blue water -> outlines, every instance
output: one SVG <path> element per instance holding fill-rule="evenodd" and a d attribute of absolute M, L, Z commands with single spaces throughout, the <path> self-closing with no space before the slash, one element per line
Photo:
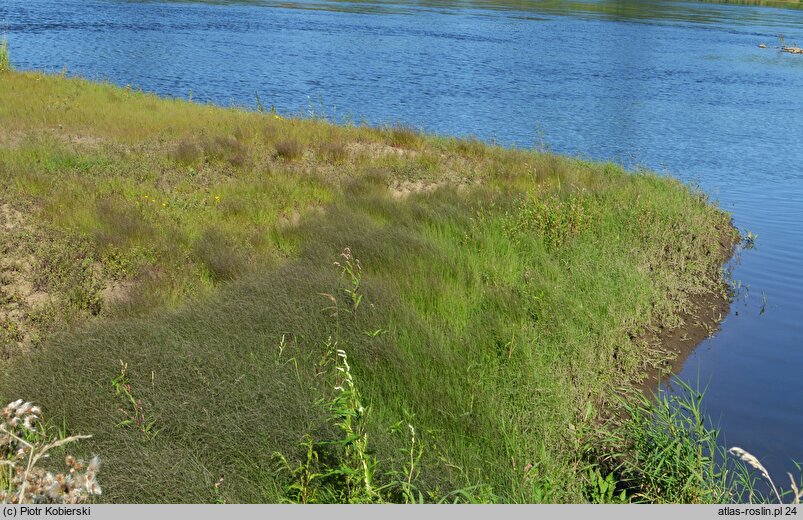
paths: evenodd
<path fill-rule="evenodd" d="M 136 86 L 158 94 L 253 107 L 256 98 L 286 114 L 316 114 L 377 124 L 402 122 L 440 133 L 476 136 L 505 144 L 548 146 L 556 151 L 654 168 L 700 186 L 732 214 L 736 225 L 758 235 L 757 247 L 743 253 L 732 274 L 742 287 L 720 332 L 688 358 L 680 376 L 708 386 L 706 411 L 720 423 L 728 445 L 738 445 L 757 455 L 780 482 L 793 467 L 791 460 L 803 461 L 803 140 L 803 57 L 777 52 L 778 33 L 803 45 L 803 10 L 658 1 L 585 1 L 573 2 L 500 0 L 341 2 L 164 2 L 97 0 L 1 0 L 0 29 L 8 33 L 15 67 L 59 71 Z"/>

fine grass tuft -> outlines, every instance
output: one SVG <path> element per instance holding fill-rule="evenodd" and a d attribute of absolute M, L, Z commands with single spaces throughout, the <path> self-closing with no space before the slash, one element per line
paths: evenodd
<path fill-rule="evenodd" d="M 415 129 L 409 126 L 399 125 L 387 129 L 386 132 L 388 145 L 395 147 L 412 150 L 416 150 L 420 148 L 423 143 L 423 141 L 421 133 Z"/>
<path fill-rule="evenodd" d="M 178 142 L 174 155 L 176 161 L 185 165 L 192 165 L 198 163 L 203 157 L 203 151 L 192 139 L 184 138 Z"/>
<path fill-rule="evenodd" d="M 213 281 L 217 282 L 233 280 L 245 271 L 247 261 L 237 243 L 223 231 L 216 229 L 209 229 L 204 232 L 196 243 L 194 249 L 195 256 L 208 270 Z"/>
<path fill-rule="evenodd" d="M 343 141 L 336 140 L 332 141 L 325 141 L 320 144 L 317 152 L 318 156 L 322 162 L 326 162 L 334 164 L 339 164 L 344 162 L 348 157 L 348 151 L 346 145 Z"/>
<path fill-rule="evenodd" d="M 277 156 L 289 161 L 294 161 L 299 159 L 303 156 L 304 148 L 298 140 L 291 138 L 287 138 L 276 143 L 275 147 Z"/>
<path fill-rule="evenodd" d="M 10 55 L 8 46 L 8 42 L 5 36 L 0 40 L 0 73 L 8 72 L 12 70 L 10 59 Z"/>

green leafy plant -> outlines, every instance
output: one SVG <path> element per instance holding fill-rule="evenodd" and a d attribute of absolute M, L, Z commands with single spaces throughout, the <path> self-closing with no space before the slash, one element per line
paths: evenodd
<path fill-rule="evenodd" d="M 304 460 L 293 466 L 283 454 L 276 452 L 275 456 L 280 462 L 280 471 L 292 477 L 285 489 L 288 501 L 298 503 L 332 502 L 343 503 L 379 503 L 383 501 L 380 491 L 374 486 L 373 477 L 378 463 L 369 450 L 365 421 L 367 410 L 363 405 L 348 362 L 348 355 L 330 338 L 326 344 L 335 351 L 335 371 L 334 397 L 325 404 L 331 421 L 342 436 L 335 440 L 315 442 L 308 433 L 301 445 L 305 454 Z M 337 454 L 333 462 L 326 462 L 321 455 L 321 450 L 333 451 Z"/>
<path fill-rule="evenodd" d="M 360 291 L 362 283 L 362 267 L 360 261 L 353 256 L 350 247 L 346 247 L 341 254 L 343 260 L 334 263 L 334 265 L 340 268 L 343 275 L 347 278 L 349 285 L 344 291 L 349 298 L 352 315 L 356 313 L 363 299 L 363 295 Z"/>
<path fill-rule="evenodd" d="M 416 430 L 413 425 L 405 421 L 400 421 L 391 428 L 391 432 L 393 432 L 409 435 L 409 449 L 405 450 L 405 463 L 399 476 L 398 485 L 405 503 L 421 503 L 425 502 L 424 495 L 414 484 L 420 472 L 419 465 L 424 452 L 424 446 L 422 442 L 417 442 Z"/>
<path fill-rule="evenodd" d="M 751 231 L 747 230 L 745 236 L 743 240 L 743 245 L 744 249 L 751 249 L 755 247 L 757 239 L 758 239 L 758 235 L 751 232 Z"/>
<path fill-rule="evenodd" d="M 533 233 L 541 236 L 546 246 L 553 251 L 561 248 L 574 236 L 586 230 L 591 222 L 591 216 L 588 208 L 580 196 L 571 195 L 565 198 L 554 196 L 548 198 L 531 200 L 521 200 L 515 209 L 506 215 L 505 230 L 510 238 L 516 240 L 524 234 L 529 234 Z"/>
<path fill-rule="evenodd" d="M 599 504 L 622 503 L 627 503 L 626 490 L 623 489 L 617 493 L 617 480 L 612 472 L 603 477 L 599 467 L 588 468 L 586 476 L 588 483 L 588 494 L 591 502 Z"/>
<path fill-rule="evenodd" d="M 634 396 L 633 401 L 622 405 L 627 417 L 618 433 L 620 445 L 626 449 L 619 458 L 621 465 L 619 469 L 634 501 L 654 503 L 742 503 L 764 500 L 755 489 L 755 481 L 746 465 L 742 461 L 729 458 L 719 442 L 719 432 L 701 410 L 705 391 L 696 390 L 682 380 L 674 379 L 678 391 L 671 394 L 664 392 L 654 402 L 643 395 Z"/>
<path fill-rule="evenodd" d="M 121 398 L 124 403 L 117 409 L 126 417 L 116 425 L 119 427 L 127 427 L 132 426 L 138 429 L 151 439 L 155 438 L 158 433 L 156 426 L 157 421 L 150 413 L 146 412 L 142 399 L 138 398 L 133 395 L 132 385 L 128 378 L 127 372 L 128 364 L 120 360 L 120 374 L 113 379 L 111 383 L 114 389 L 115 395 Z"/>
<path fill-rule="evenodd" d="M 329 470 L 328 475 L 342 477 L 344 492 L 344 501 L 351 503 L 356 502 L 381 502 L 381 498 L 373 483 L 373 477 L 377 463 L 375 457 L 370 454 L 368 447 L 368 436 L 365 425 L 366 409 L 362 403 L 360 394 L 353 377 L 346 352 L 334 345 L 336 355 L 335 366 L 337 374 L 334 399 L 327 405 L 337 428 L 342 432 L 342 439 L 329 443 L 339 446 L 344 451 L 338 466 Z"/>

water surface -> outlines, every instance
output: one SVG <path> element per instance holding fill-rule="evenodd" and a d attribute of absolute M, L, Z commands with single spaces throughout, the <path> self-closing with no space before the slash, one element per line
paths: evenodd
<path fill-rule="evenodd" d="M 14 64 L 20 68 L 70 72 L 162 94 L 224 104 L 254 105 L 255 97 L 285 113 L 316 113 L 378 124 L 402 122 L 443 134 L 470 135 L 517 146 L 547 145 L 556 151 L 654 168 L 699 185 L 732 214 L 736 225 L 759 235 L 756 248 L 742 255 L 732 274 L 744 287 L 719 333 L 699 347 L 687 361 L 680 376 L 708 386 L 707 410 L 721 425 L 729 443 L 752 451 L 784 483 L 793 459 L 803 461 L 803 146 L 803 58 L 774 51 L 778 33 L 803 45 L 803 10 L 663 1 L 558 1 L 514 0 L 152 2 L 112 0 L 3 0 L 0 4 L 0 26 L 8 33 Z"/>

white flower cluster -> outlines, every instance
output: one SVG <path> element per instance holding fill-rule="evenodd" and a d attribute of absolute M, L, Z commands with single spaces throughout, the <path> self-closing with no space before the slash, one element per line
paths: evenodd
<path fill-rule="evenodd" d="M 0 493 L 0 503 L 40 503 L 73 504 L 86 502 L 90 497 L 100 495 L 102 491 L 97 481 L 97 475 L 100 464 L 99 458 L 94 456 L 88 464 L 69 455 L 65 459 L 68 471 L 59 473 L 48 472 L 37 464 L 49 456 L 48 451 L 89 436 L 73 436 L 58 440 L 49 441 L 41 421 L 41 409 L 29 402 L 17 400 L 3 408 L 0 423 Z"/>

